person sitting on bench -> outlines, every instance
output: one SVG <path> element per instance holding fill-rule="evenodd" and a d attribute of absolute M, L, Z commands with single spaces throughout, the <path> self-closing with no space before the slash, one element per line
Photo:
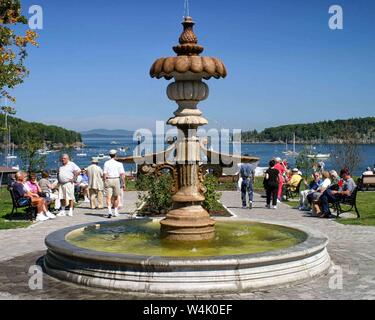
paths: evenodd
<path fill-rule="evenodd" d="M 340 176 L 344 181 L 343 187 L 338 190 L 327 189 L 322 195 L 320 199 L 322 210 L 322 218 L 327 218 L 331 217 L 331 213 L 329 207 L 329 203 L 334 203 L 339 202 L 348 197 L 350 197 L 357 186 L 352 178 L 348 169 L 344 169 L 340 171 Z"/>
<path fill-rule="evenodd" d="M 37 194 L 31 192 L 26 190 L 25 183 L 25 174 L 22 172 L 18 172 L 16 175 L 16 181 L 13 185 L 13 192 L 16 200 L 18 204 L 28 201 L 32 206 L 37 208 L 37 214 L 36 221 L 38 222 L 47 220 L 51 218 L 52 220 L 55 216 L 49 212 L 46 206 L 45 200 Z"/>

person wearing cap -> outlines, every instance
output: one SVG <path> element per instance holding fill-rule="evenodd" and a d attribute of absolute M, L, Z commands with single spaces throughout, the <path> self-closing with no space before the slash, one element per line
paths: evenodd
<path fill-rule="evenodd" d="M 289 182 L 288 181 L 288 186 L 292 192 L 296 191 L 296 190 L 302 179 L 302 176 L 298 173 L 300 173 L 299 169 L 295 168 L 292 171 L 292 176 Z"/>
<path fill-rule="evenodd" d="M 121 194 L 121 184 L 124 191 L 125 191 L 125 172 L 123 164 L 119 162 L 115 159 L 117 152 L 116 150 L 112 150 L 108 153 L 111 159 L 105 162 L 104 167 L 104 181 L 107 201 L 108 213 L 109 214 L 105 216 L 109 218 L 113 217 L 112 208 L 112 197 L 114 200 L 114 217 L 119 215 L 118 209 L 119 205 L 119 197 Z"/>
<path fill-rule="evenodd" d="M 87 175 L 89 179 L 88 184 L 90 203 L 91 209 L 97 209 L 95 208 L 101 209 L 104 207 L 103 202 L 103 192 L 104 188 L 103 175 L 103 170 L 98 166 L 99 161 L 98 158 L 92 158 L 91 165 L 87 169 Z"/>

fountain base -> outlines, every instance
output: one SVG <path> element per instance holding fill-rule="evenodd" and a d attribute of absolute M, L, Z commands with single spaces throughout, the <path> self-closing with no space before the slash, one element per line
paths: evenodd
<path fill-rule="evenodd" d="M 46 242 L 48 250 L 44 260 L 45 269 L 48 274 L 59 279 L 87 286 L 94 287 L 123 290 L 137 294 L 190 294 L 195 296 L 200 294 L 215 293 L 237 293 L 286 284 L 310 280 L 314 277 L 327 272 L 330 266 L 330 258 L 326 249 L 329 240 L 318 232 L 292 225 L 298 233 L 299 229 L 306 235 L 305 240 L 293 246 L 282 249 L 250 254 L 238 254 L 210 256 L 184 256 L 176 257 L 170 256 L 146 255 L 124 254 L 85 249 L 74 245 L 67 240 L 73 232 L 82 232 L 88 228 L 98 228 L 94 225 L 68 228 L 53 233 L 47 237 Z M 235 246 L 236 250 L 242 250 L 242 246 Z M 289 228 L 290 226 L 276 226 L 271 227 Z M 144 250 L 140 250 L 140 254 L 144 254 Z M 171 245 L 172 250 L 176 249 Z M 245 221 L 240 223 L 250 223 Z M 213 246 L 210 250 L 217 247 Z"/>
<path fill-rule="evenodd" d="M 161 235 L 164 239 L 180 241 L 194 241 L 209 240 L 215 238 L 215 221 L 210 216 L 208 212 L 200 205 L 192 205 L 190 206 L 184 206 L 180 208 L 169 211 L 165 219 L 160 222 L 161 226 Z"/>

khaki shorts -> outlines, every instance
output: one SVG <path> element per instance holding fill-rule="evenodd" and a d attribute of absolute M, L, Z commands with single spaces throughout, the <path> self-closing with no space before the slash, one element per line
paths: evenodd
<path fill-rule="evenodd" d="M 107 179 L 105 182 L 105 190 L 107 197 L 116 197 L 120 196 L 121 192 L 120 181 L 120 179 Z"/>
<path fill-rule="evenodd" d="M 72 183 L 64 183 L 66 184 L 59 185 L 59 199 L 68 201 L 73 200 L 75 200 L 74 189 L 74 184 Z"/>

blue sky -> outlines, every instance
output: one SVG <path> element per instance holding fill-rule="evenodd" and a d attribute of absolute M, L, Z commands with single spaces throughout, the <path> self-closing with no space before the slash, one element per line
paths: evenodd
<path fill-rule="evenodd" d="M 225 80 L 209 80 L 210 97 L 199 105 L 213 127 L 256 129 L 277 125 L 340 118 L 375 116 L 375 1 L 371 0 L 236 0 L 230 1 L 190 0 L 190 12 L 197 24 L 195 28 L 200 44 L 206 48 L 204 54 L 221 58 L 225 63 L 229 73 Z M 167 81 L 151 79 L 148 70 L 156 58 L 173 55 L 172 46 L 176 44 L 182 29 L 183 0 L 104 1 L 92 0 L 22 0 L 25 15 L 30 5 L 37 4 L 44 8 L 44 29 L 40 31 L 40 48 L 31 50 L 27 63 L 31 72 L 25 83 L 16 89 L 18 116 L 24 119 L 59 125 L 78 130 L 97 128 L 122 128 L 126 129 L 153 128 L 155 120 L 167 120 L 176 108 L 175 104 L 167 99 L 165 92 Z M 328 10 L 331 4 L 340 4 L 344 11 L 344 30 L 331 31 L 328 26 L 329 15 Z"/>

